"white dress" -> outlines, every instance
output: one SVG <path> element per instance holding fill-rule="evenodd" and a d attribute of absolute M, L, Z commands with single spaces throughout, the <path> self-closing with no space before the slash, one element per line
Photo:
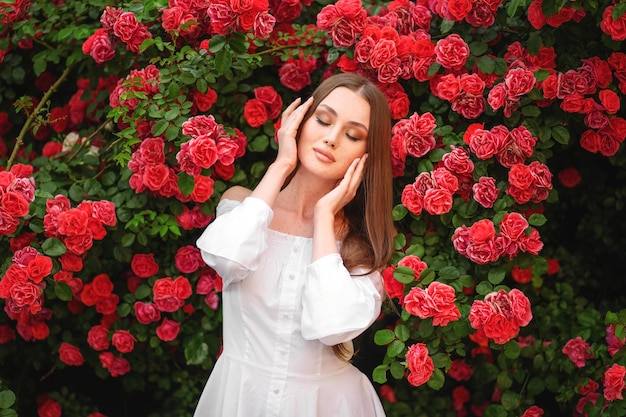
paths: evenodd
<path fill-rule="evenodd" d="M 370 326 L 379 315 L 381 306 L 382 280 L 378 272 L 362 276 L 351 276 L 338 254 L 328 255 L 311 263 L 312 239 L 283 233 L 268 229 L 274 212 L 263 200 L 249 197 L 242 202 L 222 200 L 218 206 L 216 218 L 196 241 L 205 261 L 223 277 L 223 351 L 216 363 L 197 405 L 194 417 L 384 417 L 384 410 L 374 388 L 366 376 L 351 364 L 336 357 L 332 350 L 333 345 L 350 341 Z"/>

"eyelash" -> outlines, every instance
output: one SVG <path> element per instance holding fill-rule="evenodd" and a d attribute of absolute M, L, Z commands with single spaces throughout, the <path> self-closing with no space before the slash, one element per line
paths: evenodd
<path fill-rule="evenodd" d="M 328 126 L 331 124 L 321 120 L 320 118 L 316 117 L 316 121 L 323 126 Z M 359 138 L 352 136 L 346 133 L 346 135 L 349 139 L 353 141 L 357 141 L 360 140 Z"/>

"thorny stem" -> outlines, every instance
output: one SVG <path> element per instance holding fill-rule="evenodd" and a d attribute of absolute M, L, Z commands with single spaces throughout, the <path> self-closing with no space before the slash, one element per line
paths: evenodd
<path fill-rule="evenodd" d="M 6 169 L 9 170 L 23 142 L 25 135 L 41 109 L 44 107 L 51 96 L 65 80 L 76 64 L 72 64 L 66 68 L 55 82 L 46 92 L 24 124 L 17 138 L 12 152 L 7 163 Z"/>

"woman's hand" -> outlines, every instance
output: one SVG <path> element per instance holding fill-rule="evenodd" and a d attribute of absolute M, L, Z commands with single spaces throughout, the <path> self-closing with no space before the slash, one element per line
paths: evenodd
<path fill-rule="evenodd" d="M 283 111 L 281 119 L 281 125 L 277 133 L 278 145 L 279 145 L 278 154 L 275 163 L 284 164 L 292 171 L 297 166 L 297 149 L 296 136 L 305 114 L 314 100 L 311 98 L 301 104 L 301 99 L 297 98 Z"/>
<path fill-rule="evenodd" d="M 316 214 L 323 212 L 332 214 L 333 217 L 347 204 L 355 197 L 358 188 L 362 181 L 366 162 L 368 154 L 364 154 L 363 157 L 355 159 L 348 168 L 343 178 L 336 187 L 318 201 L 315 207 Z"/>

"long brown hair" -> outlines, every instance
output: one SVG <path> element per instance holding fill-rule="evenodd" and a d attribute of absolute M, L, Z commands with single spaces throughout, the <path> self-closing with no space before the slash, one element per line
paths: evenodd
<path fill-rule="evenodd" d="M 371 270 L 381 270 L 386 266 L 393 252 L 393 239 L 396 234 L 391 213 L 393 201 L 392 190 L 391 143 L 391 117 L 387 100 L 383 93 L 369 80 L 355 73 L 341 73 L 332 76 L 323 81 L 312 94 L 314 102 L 305 115 L 303 123 L 313 115 L 319 103 L 338 87 L 345 87 L 361 95 L 370 104 L 370 116 L 366 150 L 369 156 L 365 168 L 363 180 L 357 191 L 355 198 L 344 207 L 344 216 L 348 230 L 343 240 L 340 253 L 346 268 L 362 267 Z"/>

